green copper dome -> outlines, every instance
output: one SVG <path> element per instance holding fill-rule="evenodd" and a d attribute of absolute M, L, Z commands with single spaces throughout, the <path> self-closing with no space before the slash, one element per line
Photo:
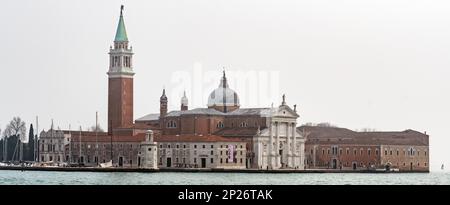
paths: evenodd
<path fill-rule="evenodd" d="M 124 42 L 128 41 L 127 35 L 123 18 L 122 11 L 123 7 L 122 7 L 119 21 L 114 41 L 119 42 Z"/>

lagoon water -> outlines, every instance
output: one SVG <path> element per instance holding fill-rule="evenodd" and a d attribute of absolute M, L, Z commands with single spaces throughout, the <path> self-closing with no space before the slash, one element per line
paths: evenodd
<path fill-rule="evenodd" d="M 308 185 L 317 184 L 321 185 L 346 184 L 354 185 L 363 184 L 369 184 L 382 185 L 386 184 L 393 185 L 450 185 L 450 172 L 412 173 L 307 173 L 292 173 L 288 174 L 284 173 L 191 173 L 169 172 L 147 173 L 137 173 L 115 172 L 108 173 L 100 172 L 68 172 L 46 171 L 28 171 L 0 170 L 0 185 L 250 185 L 254 184 L 261 185 Z"/>

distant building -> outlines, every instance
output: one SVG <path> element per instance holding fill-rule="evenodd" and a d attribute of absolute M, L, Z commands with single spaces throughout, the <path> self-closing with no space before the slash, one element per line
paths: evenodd
<path fill-rule="evenodd" d="M 306 167 L 311 169 L 318 168 L 341 169 L 351 169 L 356 170 L 367 169 L 386 168 L 393 169 L 397 168 L 401 171 L 429 171 L 429 136 L 419 132 L 411 130 L 407 130 L 400 132 L 357 132 L 344 128 L 313 126 L 302 126 L 297 129 L 304 133 L 307 137 L 305 150 L 306 154 Z"/>
<path fill-rule="evenodd" d="M 70 144 L 70 137 L 64 134 L 64 132 L 60 130 L 56 130 L 52 127 L 49 131 L 42 131 L 39 136 L 38 145 L 39 152 L 38 161 L 41 162 L 52 162 L 56 164 L 66 162 L 65 157 L 67 153 L 66 152 L 65 147 Z"/>
<path fill-rule="evenodd" d="M 161 168 L 169 167 L 190 168 L 221 168 L 225 169 L 229 168 L 234 169 L 246 169 L 246 143 L 239 140 L 212 135 L 205 136 L 201 135 L 171 135 L 169 136 L 161 136 L 156 139 L 158 143 L 159 149 L 158 158 L 159 156 L 158 165 Z"/>

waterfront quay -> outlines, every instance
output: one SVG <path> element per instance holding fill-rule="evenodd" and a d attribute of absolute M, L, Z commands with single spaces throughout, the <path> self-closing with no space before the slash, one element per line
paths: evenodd
<path fill-rule="evenodd" d="M 217 172 L 221 173 L 225 172 L 230 173 L 427 173 L 430 171 L 403 171 L 391 170 L 389 171 L 381 169 L 354 170 L 325 169 L 305 169 L 301 170 L 297 169 L 283 169 L 275 170 L 267 169 L 269 170 L 253 169 L 231 169 L 209 168 L 168 168 L 152 169 L 134 168 L 112 167 L 108 167 L 104 168 L 100 167 L 31 167 L 9 166 L 0 166 L 0 170 L 7 170 L 30 171 L 53 171 L 76 172 Z"/>

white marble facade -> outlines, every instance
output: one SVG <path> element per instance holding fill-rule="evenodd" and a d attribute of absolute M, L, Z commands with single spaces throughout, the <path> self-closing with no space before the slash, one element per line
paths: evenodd
<path fill-rule="evenodd" d="M 267 128 L 260 131 L 253 138 L 253 142 L 255 157 L 254 165 L 260 169 L 295 169 L 304 170 L 304 155 L 305 139 L 297 129 L 297 119 L 299 116 L 296 112 L 283 103 L 279 108 L 273 108 L 271 116 L 267 120 Z"/>

